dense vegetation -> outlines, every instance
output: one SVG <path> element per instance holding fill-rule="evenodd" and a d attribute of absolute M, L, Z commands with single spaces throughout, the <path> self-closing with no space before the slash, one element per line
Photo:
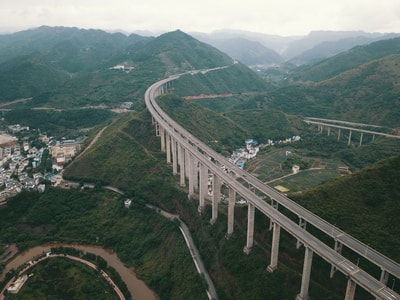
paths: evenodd
<path fill-rule="evenodd" d="M 81 263 L 75 262 L 65 258 L 52 258 L 44 261 L 32 268 L 30 271 L 33 275 L 27 282 L 17 295 L 8 294 L 7 299 L 39 300 L 52 298 L 57 299 L 120 299 L 110 286 L 97 271 L 86 266 Z"/>
<path fill-rule="evenodd" d="M 244 146 L 245 139 L 252 138 L 256 139 L 260 143 L 267 143 L 269 139 L 274 140 L 285 139 L 293 136 L 299 134 L 301 130 L 305 130 L 305 125 L 302 120 L 294 116 L 287 115 L 279 111 L 258 109 L 234 110 L 223 113 L 218 113 L 203 107 L 202 100 L 190 101 L 184 100 L 176 95 L 170 94 L 159 99 L 160 106 L 176 121 L 181 124 L 190 132 L 212 147 L 220 151 L 224 149 L 232 152 L 235 148 Z M 209 101 L 207 106 L 213 107 L 212 102 L 217 102 L 221 99 L 213 99 L 213 101 Z"/>
<path fill-rule="evenodd" d="M 256 74 L 252 72 L 248 72 L 248 68 L 241 64 L 236 64 L 232 65 L 232 62 L 229 62 L 225 65 L 229 68 L 225 68 L 215 71 L 211 71 L 211 72 L 186 75 L 182 76 L 179 80 L 172 83 L 172 86 L 176 94 L 183 96 L 205 94 L 223 94 L 227 93 L 238 94 L 252 92 L 260 92 L 265 90 L 269 86 Z"/>
<path fill-rule="evenodd" d="M 83 129 L 87 130 L 106 122 L 116 116 L 114 115 L 116 114 L 108 110 L 100 109 L 91 109 L 64 110 L 63 111 L 47 110 L 15 109 L 4 113 L 5 122 L 9 124 L 18 124 L 22 126 L 27 126 L 33 129 L 40 129 L 41 132 L 46 133 L 50 136 L 56 136 L 60 137 L 65 136 L 71 137 L 71 134 L 79 135 L 79 131 Z"/>
<path fill-rule="evenodd" d="M 387 255 L 396 261 L 400 261 L 400 256 L 398 250 L 400 247 L 400 241 L 398 238 L 400 231 L 397 220 L 400 213 L 400 176 L 398 169 L 400 166 L 400 156 L 395 156 L 370 166 L 363 170 L 353 174 L 351 177 L 344 177 L 324 185 L 324 186 L 300 195 L 293 195 L 294 199 L 302 205 L 314 212 L 331 223 L 336 225 L 357 238 L 368 243 L 373 248 Z"/>
<path fill-rule="evenodd" d="M 300 67 L 292 76 L 295 80 L 299 79 L 307 81 L 320 81 L 332 78 L 342 73 L 358 67 L 365 63 L 391 55 L 400 53 L 400 38 L 394 38 L 376 42 L 363 46 L 357 46 L 347 51 L 345 51 L 331 58 L 326 59 L 318 63 Z"/>
<path fill-rule="evenodd" d="M 179 295 L 186 295 L 188 299 L 197 299 L 200 293 L 205 295 L 203 288 L 183 239 L 179 230 L 173 223 L 145 208 L 143 199 L 139 197 L 133 197 L 133 204 L 129 210 L 122 205 L 125 199 L 110 192 L 94 191 L 65 190 L 48 188 L 45 194 L 27 193 L 22 193 L 10 200 L 7 206 L 0 209 L 0 222 L 1 226 L 0 235 L 3 242 L 8 243 L 16 242 L 20 250 L 49 241 L 56 241 L 72 243 L 97 244 L 116 251 L 121 259 L 129 266 L 134 266 L 137 273 L 142 278 L 164 299 L 179 299 Z M 174 197 L 185 198 L 182 194 L 176 192 Z"/>
<path fill-rule="evenodd" d="M 290 269 L 301 271 L 302 253 L 294 251 L 293 240 L 287 236 L 283 238 L 281 245 L 282 257 L 291 257 L 290 261 L 282 260 L 279 271 L 273 275 L 265 273 L 265 266 L 269 260 L 264 258 L 268 256 L 269 242 L 271 238 L 271 232 L 266 231 L 268 224 L 268 219 L 260 215 L 256 217 L 258 230 L 256 239 L 261 248 L 256 248 L 249 257 L 243 255 L 242 248 L 245 242 L 246 210 L 238 208 L 236 212 L 237 226 L 235 237 L 227 242 L 224 238 L 226 230 L 226 217 L 221 214 L 220 219 L 212 228 L 208 224 L 210 213 L 209 208 L 199 220 L 195 207 L 188 209 L 188 203 L 178 201 L 178 199 L 174 197 L 175 193 L 165 189 L 168 185 L 159 185 L 156 190 L 147 191 L 149 185 L 140 186 L 139 183 L 150 179 L 149 174 L 145 173 L 140 177 L 132 176 L 127 179 L 120 176 L 112 183 L 125 190 L 128 186 L 133 189 L 133 195 L 143 199 L 153 199 L 157 204 L 171 211 L 177 211 L 192 229 L 201 253 L 214 253 L 204 257 L 207 267 L 212 273 L 222 299 L 236 298 L 240 299 L 247 298 L 257 299 L 266 295 L 271 295 L 272 299 L 289 299 L 295 295 L 300 281 L 295 279 L 294 275 Z M 145 171 L 151 168 L 154 177 L 165 176 L 164 181 L 171 176 L 171 169 L 165 173 L 155 170 L 165 164 L 163 156 L 158 156 L 161 160 L 161 164 L 152 156 L 159 152 L 159 143 L 151 136 L 155 133 L 145 131 L 143 124 L 151 125 L 148 120 L 142 123 L 134 116 L 135 122 L 127 122 L 115 123 L 124 128 L 131 128 L 132 135 L 131 140 L 140 139 L 142 147 L 129 147 L 147 154 L 133 163 L 129 161 L 130 169 L 135 169 L 134 164 L 143 164 L 143 159 L 149 165 Z M 327 292 L 327 283 L 335 290 L 342 290 L 344 285 L 343 280 L 339 275 L 337 281 L 328 281 L 329 266 L 320 261 L 313 269 L 313 277 L 316 283 L 311 289 L 315 295 L 320 295 L 316 299 L 324 298 L 323 294 Z M 270 284 L 274 285 L 275 280 L 282 280 L 284 270 L 288 281 L 285 285 L 293 288 L 293 292 L 274 289 Z M 114 144 L 116 140 L 105 135 L 103 141 L 99 141 L 98 147 L 103 149 L 107 143 L 113 144 L 115 153 L 121 153 L 116 147 L 125 147 L 123 143 Z M 256 275 L 258 279 L 263 278 L 258 287 L 246 288 L 249 274 L 245 270 Z M 171 95 L 163 98 L 167 101 L 181 101 L 177 103 L 173 102 L 179 112 L 179 105 L 184 105 L 183 101 Z M 76 160 L 67 171 L 72 176 L 82 175 L 83 171 L 76 172 L 74 164 L 82 164 Z M 101 173 L 96 169 L 89 169 L 92 175 L 88 174 L 82 177 L 85 180 Z M 369 238 L 363 235 L 363 241 L 368 243 Z M 359 297 L 367 297 L 361 291 Z M 325 147 L 320 150 L 330 152 Z M 113 130 L 115 136 L 120 135 Z M 143 146 L 152 151 L 146 151 Z M 316 144 L 322 146 L 324 142 Z M 101 149 L 94 150 L 93 154 Z M 105 179 L 108 175 L 102 175 Z M 137 127 L 131 125 L 136 123 Z"/>
<path fill-rule="evenodd" d="M 143 109 L 143 93 L 151 83 L 170 74 L 233 64 L 229 57 L 179 31 L 148 39 L 118 35 L 109 36 L 103 32 L 68 29 L 69 39 L 57 40 L 57 32 L 64 29 L 41 28 L 31 40 L 23 34 L 14 37 L 19 41 L 6 41 L 0 49 L 5 53 L 14 47 L 16 56 L 6 56 L 0 68 L 0 74 L 5 74 L 14 67 L 23 73 L 13 75 L 16 82 L 11 85 L 8 75 L 4 77 L 5 97 L 0 101 L 7 101 L 22 97 L 34 97 L 24 107 L 78 107 L 103 104 L 107 107 L 113 107 L 124 101 L 133 101 L 135 111 L 113 120 L 93 147 L 73 161 L 64 172 L 65 177 L 82 183 L 95 182 L 94 190 L 62 190 L 48 187 L 45 193 L 24 192 L 9 200 L 8 206 L 0 207 L 0 244 L 17 243 L 20 250 L 49 241 L 58 241 L 94 244 L 113 249 L 126 264 L 134 267 L 138 275 L 163 299 L 205 299 L 203 281 L 199 278 L 177 226 L 145 207 L 146 202 L 180 215 L 191 230 L 207 267 L 217 287 L 220 299 L 294 299 L 300 288 L 303 250 L 295 250 L 293 237 L 281 232 L 279 269 L 272 273 L 264 271 L 268 262 L 271 234 L 268 230 L 269 220 L 260 214 L 256 215 L 256 246 L 248 257 L 242 251 L 246 238 L 247 207 L 237 207 L 235 213 L 235 235 L 229 240 L 225 240 L 226 224 L 225 206 L 221 205 L 219 219 L 212 227 L 209 223 L 211 215 L 209 206 L 202 215 L 198 214 L 196 200 L 189 201 L 185 192 L 178 188 L 150 123 L 151 117 Z M 171 86 L 176 92 L 160 99 L 160 104 L 192 133 L 226 155 L 247 138 L 267 139 L 286 138 L 299 133 L 303 138 L 295 149 L 311 156 L 339 157 L 356 169 L 398 152 L 398 141 L 378 139 L 362 147 L 349 147 L 334 138 L 310 133 L 296 115 L 344 119 L 393 127 L 398 127 L 399 56 L 393 53 L 397 41 L 393 40 L 359 51 L 367 53 L 356 69 L 339 68 L 333 73 L 316 75 L 317 80 L 327 79 L 318 83 L 286 82 L 270 87 L 240 63 L 218 71 L 184 76 Z M 332 222 L 398 260 L 398 227 L 395 217 L 398 213 L 399 159 L 395 157 L 345 179 L 340 180 L 295 199 Z M 101 119 L 111 119 L 112 114 L 101 110 L 84 110 L 41 112 L 22 110 L 4 114 L 7 121 L 59 131 L 68 126 L 85 128 L 98 125 Z M 317 257 L 313 263 L 310 292 L 314 299 L 342 299 L 347 279 L 340 275 L 329 281 L 330 266 Z M 235 93 L 234 97 L 216 99 L 198 102 L 183 100 L 180 95 Z M 124 198 L 99 189 L 103 184 L 121 188 L 134 203 L 130 210 L 123 207 Z M 19 55 L 28 55 L 27 61 L 36 63 L 27 68 L 17 68 Z M 133 67 L 130 72 L 108 69 L 120 62 Z M 23 88 L 26 80 L 37 80 L 29 90 Z M 370 299 L 363 291 L 357 291 L 357 299 Z M 359 213 L 356 227 L 353 223 L 354 210 Z M 25 40 L 32 42 L 33 52 L 26 48 Z M 341 56 L 346 63 L 354 54 L 350 51 L 350 56 Z M 41 122 L 41 118 L 51 120 L 51 125 Z M 54 81 L 45 81 L 53 73 Z"/>

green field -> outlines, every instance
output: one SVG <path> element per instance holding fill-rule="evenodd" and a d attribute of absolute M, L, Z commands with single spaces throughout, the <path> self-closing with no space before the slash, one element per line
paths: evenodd
<path fill-rule="evenodd" d="M 288 193 L 294 193 L 301 192 L 340 176 L 338 167 L 346 166 L 340 160 L 324 158 L 310 157 L 302 156 L 291 147 L 287 146 L 282 148 L 270 148 L 262 150 L 256 158 L 247 162 L 245 169 L 265 183 L 273 187 L 280 185 L 289 190 Z M 301 169 L 298 174 L 293 174 L 288 159 L 292 159 L 303 162 L 308 167 Z"/>

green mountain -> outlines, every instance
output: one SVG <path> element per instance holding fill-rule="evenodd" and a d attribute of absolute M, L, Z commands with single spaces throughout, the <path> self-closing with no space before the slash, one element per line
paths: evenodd
<path fill-rule="evenodd" d="M 204 94 L 238 94 L 254 92 L 261 92 L 266 90 L 269 86 L 265 81 L 254 72 L 244 65 L 238 63 L 233 65 L 229 64 L 230 67 L 206 73 L 190 74 L 182 76 L 177 81 L 171 82 L 175 93 L 181 96 L 190 96 Z"/>
<path fill-rule="evenodd" d="M 349 176 L 340 178 L 313 190 L 300 195 L 293 195 L 292 198 L 321 217 L 359 239 L 392 258 L 396 261 L 400 261 L 400 257 L 398 249 L 400 249 L 400 227 L 398 226 L 398 217 L 400 213 L 400 174 L 398 171 L 400 167 L 400 156 L 395 156 L 381 161 Z"/>
<path fill-rule="evenodd" d="M 62 85 L 69 79 L 69 75 L 64 71 L 51 64 L 46 58 L 41 55 L 36 53 L 28 56 L 22 56 L 0 64 L 0 102 L 13 100 L 21 98 L 29 98 L 45 92 L 50 91 Z"/>
<path fill-rule="evenodd" d="M 215 40 L 210 39 L 209 42 L 211 44 L 222 51 L 228 54 L 233 58 L 247 65 L 258 65 L 256 64 L 267 65 L 278 64 L 283 62 L 283 58 L 275 51 L 266 47 L 259 42 L 244 38 L 238 37 L 236 38 L 231 38 Z"/>
<path fill-rule="evenodd" d="M 400 107 L 400 86 L 399 82 L 400 70 L 400 54 L 393 54 L 367 62 L 327 80 L 321 81 L 317 83 L 299 84 L 290 85 L 270 91 L 268 95 L 268 107 L 284 111 L 288 113 L 306 116 L 345 120 L 355 122 L 380 125 L 395 128 L 399 127 L 400 110 L 395 108 Z"/>
<path fill-rule="evenodd" d="M 365 46 L 358 46 L 337 55 L 331 58 L 326 59 L 316 64 L 301 67 L 291 76 L 297 80 L 310 81 L 319 81 L 328 79 L 338 75 L 346 71 L 350 70 L 370 61 L 381 58 L 388 55 L 400 53 L 400 38 L 387 39 L 389 40 L 378 41 Z"/>
<path fill-rule="evenodd" d="M 24 97 L 34 97 L 33 101 L 28 104 L 32 107 L 38 106 L 71 107 L 103 104 L 107 106 L 117 106 L 121 102 L 127 101 L 141 103 L 145 89 L 152 83 L 158 79 L 169 75 L 196 69 L 206 69 L 232 64 L 232 60 L 227 55 L 212 47 L 195 39 L 179 30 L 164 34 L 156 38 L 141 37 L 137 35 L 110 34 L 100 30 L 83 30 L 75 28 L 53 27 L 44 26 L 39 28 L 8 35 L 0 35 L 0 75 L 2 79 L 3 94 L 0 101 L 9 101 Z M 111 68 L 117 65 L 123 65 L 129 68 L 124 71 Z"/>
<path fill-rule="evenodd" d="M 88 30 L 75 28 L 42 26 L 38 28 L 19 32 L 7 35 L 0 35 L 0 63 L 18 57 L 35 53 L 39 53 L 55 66 L 71 73 L 73 73 L 96 70 L 105 65 L 115 56 L 121 55 L 126 48 L 150 39 L 136 35 L 126 36 L 120 33 L 111 34 L 101 30 Z"/>
<path fill-rule="evenodd" d="M 156 38 L 149 42 L 133 54 L 133 59 L 140 62 L 157 59 L 167 67 L 167 74 L 173 74 L 190 70 L 213 68 L 232 64 L 232 59 L 225 54 L 211 46 L 201 42 L 195 39 L 189 35 L 179 30 L 167 33 Z"/>

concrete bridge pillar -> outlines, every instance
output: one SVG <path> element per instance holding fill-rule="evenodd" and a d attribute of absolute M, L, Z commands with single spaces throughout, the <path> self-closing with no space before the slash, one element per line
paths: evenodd
<path fill-rule="evenodd" d="M 165 131 L 163 127 L 160 128 L 161 145 L 161 151 L 164 152 L 165 152 Z"/>
<path fill-rule="evenodd" d="M 166 159 L 168 164 L 172 163 L 171 162 L 171 139 L 170 135 L 166 132 L 165 131 L 166 145 Z"/>
<path fill-rule="evenodd" d="M 254 225 L 255 209 L 254 205 L 248 202 L 248 216 L 247 235 L 247 239 L 246 244 L 243 250 L 246 254 L 249 254 L 251 251 L 253 245 L 254 239 Z"/>
<path fill-rule="evenodd" d="M 389 276 L 389 274 L 386 270 L 382 269 L 381 271 L 380 282 L 381 282 L 386 285 L 387 285 L 388 280 Z"/>
<path fill-rule="evenodd" d="M 277 201 L 271 198 L 271 206 L 276 209 L 278 210 L 279 204 Z M 271 231 L 273 228 L 273 224 L 274 224 L 272 220 L 273 219 L 270 219 L 269 230 Z"/>
<path fill-rule="evenodd" d="M 313 252 L 309 247 L 305 247 L 305 255 L 304 260 L 302 277 L 301 288 L 300 293 L 297 295 L 296 300 L 307 300 L 308 298 L 308 292 L 310 279 L 312 263 Z"/>
<path fill-rule="evenodd" d="M 199 206 L 198 210 L 200 213 L 204 210 L 205 204 L 205 198 L 207 194 L 208 190 L 208 168 L 204 165 L 200 163 L 200 172 L 199 191 Z"/>
<path fill-rule="evenodd" d="M 210 221 L 211 224 L 214 224 L 216 222 L 218 215 L 218 204 L 220 200 L 221 181 L 219 177 L 218 176 L 214 174 L 213 179 L 213 189 L 212 208 L 212 217 Z"/>
<path fill-rule="evenodd" d="M 339 253 L 341 253 L 343 244 L 336 240 L 335 241 L 334 250 Z M 330 278 L 333 278 L 334 274 L 336 271 L 337 270 L 335 266 L 333 265 L 331 265 Z"/>
<path fill-rule="evenodd" d="M 185 157 L 184 153 L 185 151 L 182 145 L 179 144 L 178 147 L 178 155 L 179 163 L 180 169 L 179 167 L 180 177 L 180 186 L 183 187 L 185 186 Z"/>
<path fill-rule="evenodd" d="M 194 190 L 195 192 L 199 190 L 199 163 L 197 159 L 193 157 L 193 166 L 194 182 L 193 180 Z"/>
<path fill-rule="evenodd" d="M 278 262 L 279 245 L 280 237 L 280 225 L 275 222 L 273 224 L 273 234 L 272 241 L 271 256 L 271 260 L 270 264 L 267 268 L 267 271 L 272 272 L 277 268 Z"/>
<path fill-rule="evenodd" d="M 189 150 L 185 148 L 184 151 L 185 149 L 185 178 L 189 179 L 190 173 L 189 171 L 190 167 L 190 152 Z"/>
<path fill-rule="evenodd" d="M 306 228 L 307 222 L 301 217 L 299 217 L 299 226 L 305 230 Z M 302 244 L 300 240 L 298 238 L 296 245 L 296 249 L 299 249 L 300 248 Z"/>
<path fill-rule="evenodd" d="M 189 180 L 188 178 L 189 186 L 189 196 L 188 194 L 189 200 L 195 193 L 195 179 L 194 181 L 195 174 L 197 177 L 197 172 L 196 174 L 195 173 L 194 160 L 192 154 L 188 151 L 186 156 L 188 157 L 188 172 Z M 196 173 L 197 171 L 196 169 Z"/>
<path fill-rule="evenodd" d="M 339 142 L 341 133 L 341 128 L 339 128 L 338 131 L 338 137 L 337 139 Z"/>
<path fill-rule="evenodd" d="M 348 145 L 350 146 L 351 142 L 352 131 L 350 129 L 348 141 Z"/>
<path fill-rule="evenodd" d="M 363 132 L 361 132 L 360 139 L 359 146 L 362 146 L 363 134 Z"/>
<path fill-rule="evenodd" d="M 330 136 L 330 132 L 331 128 L 329 127 L 327 127 L 327 135 Z"/>
<path fill-rule="evenodd" d="M 347 287 L 346 289 L 345 300 L 353 300 L 355 295 L 356 284 L 351 278 L 349 279 L 348 280 Z"/>
<path fill-rule="evenodd" d="M 177 169 L 178 160 L 177 157 L 177 143 L 173 137 L 171 137 L 171 147 L 172 155 L 173 171 L 173 175 L 177 175 L 178 174 Z"/>
<path fill-rule="evenodd" d="M 234 210 L 236 198 L 236 193 L 230 186 L 229 189 L 229 195 L 228 214 L 228 228 L 226 236 L 228 240 L 232 235 L 234 230 Z"/>
<path fill-rule="evenodd" d="M 155 125 L 156 136 L 160 136 L 160 127 L 159 123 L 156 122 L 154 123 Z"/>

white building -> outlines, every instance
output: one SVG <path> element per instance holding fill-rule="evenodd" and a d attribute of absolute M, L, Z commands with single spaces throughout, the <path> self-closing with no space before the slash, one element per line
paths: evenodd
<path fill-rule="evenodd" d="M 298 165 L 293 165 L 292 167 L 292 171 L 295 175 L 296 174 L 300 171 L 300 166 Z"/>
<path fill-rule="evenodd" d="M 22 287 L 24 285 L 28 278 L 29 277 L 25 274 L 20 277 L 17 278 L 7 289 L 8 292 L 12 294 L 17 294 Z"/>

